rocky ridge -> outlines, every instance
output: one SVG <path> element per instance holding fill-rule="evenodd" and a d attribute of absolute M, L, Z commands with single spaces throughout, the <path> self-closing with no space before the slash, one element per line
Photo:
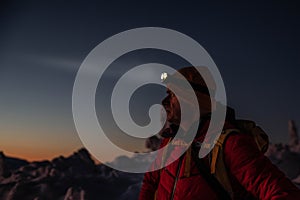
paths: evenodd
<path fill-rule="evenodd" d="M 68 157 L 60 156 L 50 161 L 30 162 L 20 159 L 8 157 L 2 152 L 0 152 L 0 200 L 54 200 L 66 200 L 107 199 L 111 200 L 116 199 L 124 200 L 128 199 L 132 200 L 137 199 L 141 185 L 143 174 L 134 174 L 121 172 L 108 167 L 102 164 L 96 164 L 87 150 L 83 148 Z M 289 140 L 288 144 L 271 144 L 266 154 L 274 164 L 278 166 L 296 185 L 300 186 L 300 144 L 296 127 L 294 121 L 289 121 Z M 137 166 L 147 166 L 152 160 L 141 156 L 136 156 L 131 158 L 124 156 L 115 159 L 110 166 L 129 163 L 133 163 Z M 147 140 L 146 144 L 149 149 L 154 150 L 158 148 L 159 144 L 159 138 L 152 137 Z"/>
<path fill-rule="evenodd" d="M 132 191 L 131 189 L 138 190 L 142 178 L 142 174 L 130 174 L 116 171 L 101 164 L 97 166 L 86 149 L 81 149 L 72 155 L 66 158 L 61 156 L 50 161 L 32 162 L 30 163 L 25 161 L 7 157 L 2 152 L 0 155 L 0 199 L 7 200 L 30 200 L 34 199 L 37 200 L 67 200 L 100 199 L 131 199 Z M 10 169 L 4 166 L 18 164 Z M 14 159 L 14 163 L 10 162 Z"/>

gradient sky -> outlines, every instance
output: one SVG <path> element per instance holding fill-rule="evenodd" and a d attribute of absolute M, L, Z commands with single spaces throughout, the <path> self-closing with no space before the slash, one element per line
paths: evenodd
<path fill-rule="evenodd" d="M 122 31 L 134 28 L 149 26 L 170 28 L 186 34 L 196 40 L 207 50 L 220 70 L 226 89 L 229 105 L 235 108 L 238 117 L 255 120 L 269 135 L 272 142 L 287 142 L 287 121 L 293 119 L 300 124 L 300 94 L 298 90 L 300 83 L 300 17 L 299 4 L 275 1 L 244 4 L 235 2 L 214 4 L 172 3 L 165 4 L 152 2 L 140 3 L 105 4 L 92 1 L 7 1 L 1 1 L 0 8 L 0 145 L 0 149 L 9 155 L 21 157 L 31 160 L 48 159 L 58 155 L 67 155 L 82 146 L 74 126 L 72 115 L 72 89 L 77 70 L 86 56 L 94 47 L 107 38 Z M 156 50 L 144 50 L 126 54 L 113 63 L 103 79 L 107 87 L 100 92 L 97 91 L 96 105 L 98 113 L 106 112 L 101 104 L 106 101 L 113 84 L 122 73 L 139 64 L 150 62 L 158 62 L 177 68 L 187 65 L 185 61 L 172 54 Z M 134 119 L 141 124 L 146 123 L 147 119 L 138 117 L 146 114 L 148 105 L 154 102 L 158 103 L 164 94 L 164 87 L 150 86 L 137 93 L 131 105 Z M 138 102 L 144 91 L 154 94 L 147 102 Z M 114 132 L 114 128 L 109 125 L 107 128 Z M 102 123 L 109 122 L 109 116 Z M 107 160 L 112 157 L 108 153 Z"/>

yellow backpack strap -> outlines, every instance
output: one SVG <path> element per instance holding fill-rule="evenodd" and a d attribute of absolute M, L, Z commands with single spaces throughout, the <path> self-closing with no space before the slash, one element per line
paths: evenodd
<path fill-rule="evenodd" d="M 233 192 L 230 180 L 228 176 L 228 173 L 226 169 L 224 157 L 224 150 L 223 145 L 228 135 L 234 132 L 241 132 L 237 129 L 229 129 L 222 131 L 222 132 L 217 141 L 211 153 L 211 161 L 210 165 L 211 169 L 211 174 L 213 174 L 221 184 L 224 188 L 230 195 L 233 199 Z"/>

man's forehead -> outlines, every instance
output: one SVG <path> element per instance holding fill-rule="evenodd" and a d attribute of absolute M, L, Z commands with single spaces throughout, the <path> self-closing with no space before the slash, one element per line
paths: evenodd
<path fill-rule="evenodd" d="M 168 87 L 166 87 L 166 91 L 167 93 L 171 93 L 173 91 Z"/>
<path fill-rule="evenodd" d="M 176 84 L 172 83 L 166 83 L 166 92 L 168 92 L 175 93 L 176 90 L 176 94 L 177 92 L 178 94 L 180 90 L 178 90 L 178 86 Z"/>

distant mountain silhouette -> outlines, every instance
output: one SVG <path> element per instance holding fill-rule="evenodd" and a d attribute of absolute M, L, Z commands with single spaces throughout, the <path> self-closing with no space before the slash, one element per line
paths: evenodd
<path fill-rule="evenodd" d="M 288 144 L 284 144 L 280 143 L 278 144 L 271 144 L 266 154 L 273 163 L 278 167 L 296 184 L 300 187 L 300 144 L 299 140 L 296 126 L 294 122 L 295 121 L 290 120 L 288 123 L 289 137 Z"/>
<path fill-rule="evenodd" d="M 0 200 L 57 200 L 62 200 L 109 199 L 132 200 L 137 199 L 143 178 L 143 174 L 134 174 L 121 172 L 108 167 L 102 164 L 95 164 L 88 151 L 83 148 L 68 157 L 60 156 L 50 161 L 30 162 L 18 158 L 6 157 L 4 153 L 0 151 Z M 300 185 L 300 148 L 297 131 L 294 123 L 290 120 L 289 125 L 289 140 L 288 144 L 271 144 L 266 154 L 274 164 L 278 166 L 294 183 Z M 131 158 L 122 155 L 111 162 L 111 166 L 129 163 L 133 163 L 137 166 L 146 166 L 150 164 L 151 160 L 142 156 L 135 156 Z M 149 149 L 154 150 L 158 148 L 160 139 L 152 137 L 146 141 L 146 145 Z"/>
<path fill-rule="evenodd" d="M 0 154 L 0 178 L 0 200 L 26 200 L 39 199 L 48 200 L 60 199 L 64 200 L 98 199 L 136 199 L 137 195 L 143 175 L 141 174 L 132 174 L 119 172 L 101 164 L 96 165 L 87 150 L 83 148 L 66 158 L 61 156 L 50 161 L 30 162 L 15 158 L 7 158 L 4 154 Z"/>
<path fill-rule="evenodd" d="M 11 171 L 15 170 L 23 166 L 28 164 L 28 161 L 21 159 L 10 157 L 6 157 L 3 152 L 0 152 L 0 177 L 5 177 L 9 176 Z"/>

